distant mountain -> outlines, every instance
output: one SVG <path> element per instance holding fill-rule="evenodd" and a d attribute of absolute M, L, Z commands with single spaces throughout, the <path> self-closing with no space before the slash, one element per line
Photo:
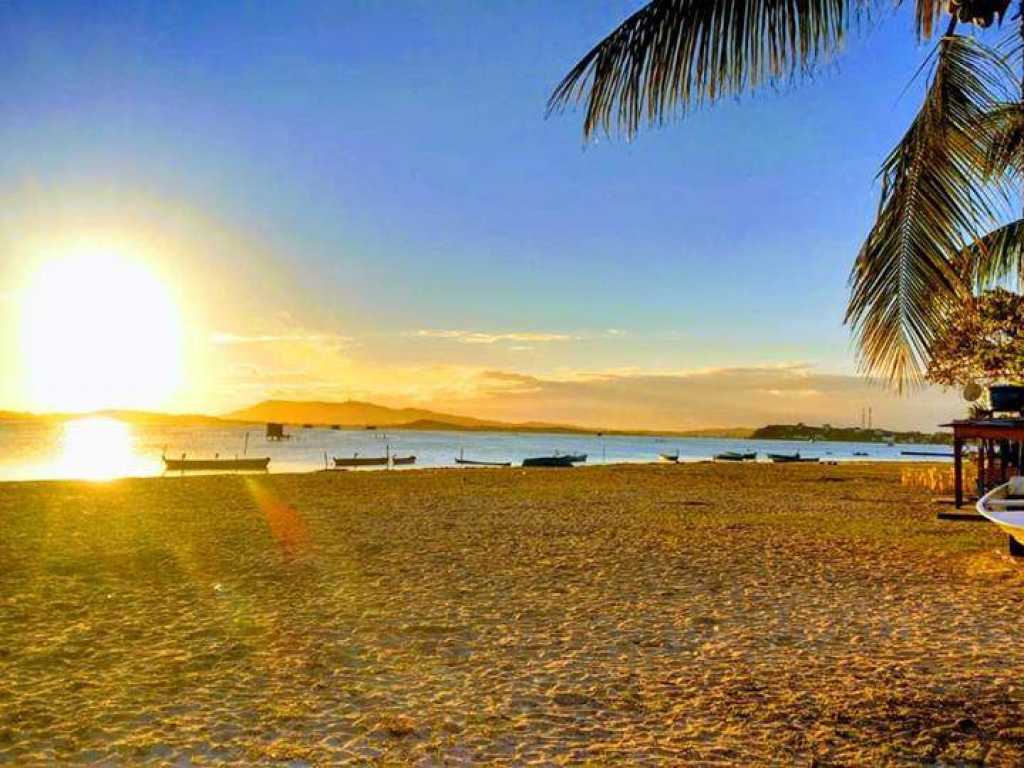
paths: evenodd
<path fill-rule="evenodd" d="M 415 408 L 403 408 L 397 409 L 359 401 L 330 402 L 269 400 L 225 415 L 229 419 L 259 422 L 277 422 L 291 424 L 336 425 L 351 427 L 363 427 L 367 426 L 388 427 L 414 426 L 421 429 L 446 428 L 476 429 L 509 428 L 521 426 L 502 422 L 485 420 Z M 558 425 L 532 425 L 528 428 L 551 428 Z"/>
<path fill-rule="evenodd" d="M 86 413 L 36 413 L 0 411 L 0 421 L 34 420 L 59 421 L 95 416 L 103 416 L 141 425 L 178 426 L 221 426 L 233 423 L 260 423 L 275 422 L 290 425 L 340 426 L 351 428 L 375 427 L 392 429 L 541 432 L 556 433 L 718 438 L 748 438 L 755 435 L 755 430 L 748 428 L 710 428 L 691 430 L 626 430 L 532 421 L 518 423 L 483 419 L 416 408 L 392 408 L 367 402 L 354 401 L 334 402 L 267 400 L 252 406 L 219 416 L 111 409 Z"/>
<path fill-rule="evenodd" d="M 702 429 L 686 431 L 614 430 L 532 421 L 517 423 L 488 420 L 415 408 L 392 408 L 362 401 L 329 402 L 268 400 L 249 407 L 226 414 L 224 418 L 237 421 L 260 422 L 274 422 L 296 425 L 308 424 L 320 426 L 335 425 L 346 427 L 381 427 L 424 430 L 539 431 L 547 432 L 657 435 L 671 435 L 681 437 L 712 437 L 743 438 L 750 437 L 754 430 L 747 428 Z"/>

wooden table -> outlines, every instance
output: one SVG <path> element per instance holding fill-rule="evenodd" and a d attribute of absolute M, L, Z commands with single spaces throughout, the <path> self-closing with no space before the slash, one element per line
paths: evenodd
<path fill-rule="evenodd" d="M 1009 466 L 1016 466 L 1020 462 L 1013 463 L 1008 455 L 1008 447 L 1010 443 L 1024 443 L 1024 418 L 986 418 L 957 420 L 941 426 L 954 429 L 954 441 L 955 507 L 960 508 L 963 504 L 962 456 L 964 443 L 971 440 L 980 442 L 978 454 L 979 476 L 983 482 L 986 477 L 985 470 L 986 459 L 994 463 L 998 457 L 1001 478 L 1007 480 Z M 994 448 L 998 443 L 1000 449 L 997 453 Z"/>

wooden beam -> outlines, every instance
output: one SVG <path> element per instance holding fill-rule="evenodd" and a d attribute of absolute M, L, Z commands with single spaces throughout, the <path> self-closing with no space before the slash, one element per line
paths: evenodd
<path fill-rule="evenodd" d="M 955 504 L 956 508 L 961 508 L 963 504 L 962 454 L 963 440 L 955 437 L 954 442 L 954 462 Z"/>

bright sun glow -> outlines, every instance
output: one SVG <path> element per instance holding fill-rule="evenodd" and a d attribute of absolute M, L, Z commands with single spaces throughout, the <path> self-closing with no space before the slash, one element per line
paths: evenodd
<path fill-rule="evenodd" d="M 135 439 L 130 427 L 121 421 L 103 417 L 91 417 L 83 419 L 75 419 L 64 424 L 60 454 L 52 471 L 53 476 L 94 480 L 107 480 L 128 475 L 152 472 L 153 468 L 135 454 Z"/>
<path fill-rule="evenodd" d="M 27 375 L 28 399 L 35 409 L 49 411 L 87 411 L 105 408 L 158 408 L 165 405 L 180 383 L 182 372 L 182 332 L 179 312 L 164 283 L 142 264 L 115 253 L 91 250 L 45 261 L 36 271 L 24 293 L 21 306 L 20 333 Z"/>

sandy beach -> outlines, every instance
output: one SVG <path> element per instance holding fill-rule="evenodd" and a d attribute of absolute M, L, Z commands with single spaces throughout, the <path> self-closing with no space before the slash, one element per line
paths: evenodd
<path fill-rule="evenodd" d="M 994 525 L 938 521 L 928 493 L 900 486 L 898 466 L 797 466 L 700 464 L 684 466 L 623 466 L 552 470 L 458 470 L 148 479 L 99 484 L 60 482 L 0 484 L 0 763 L 190 763 L 435 765 L 488 764 L 896 765 L 949 764 L 1020 765 L 1024 760 L 1024 655 L 1018 625 L 1024 579 Z"/>

